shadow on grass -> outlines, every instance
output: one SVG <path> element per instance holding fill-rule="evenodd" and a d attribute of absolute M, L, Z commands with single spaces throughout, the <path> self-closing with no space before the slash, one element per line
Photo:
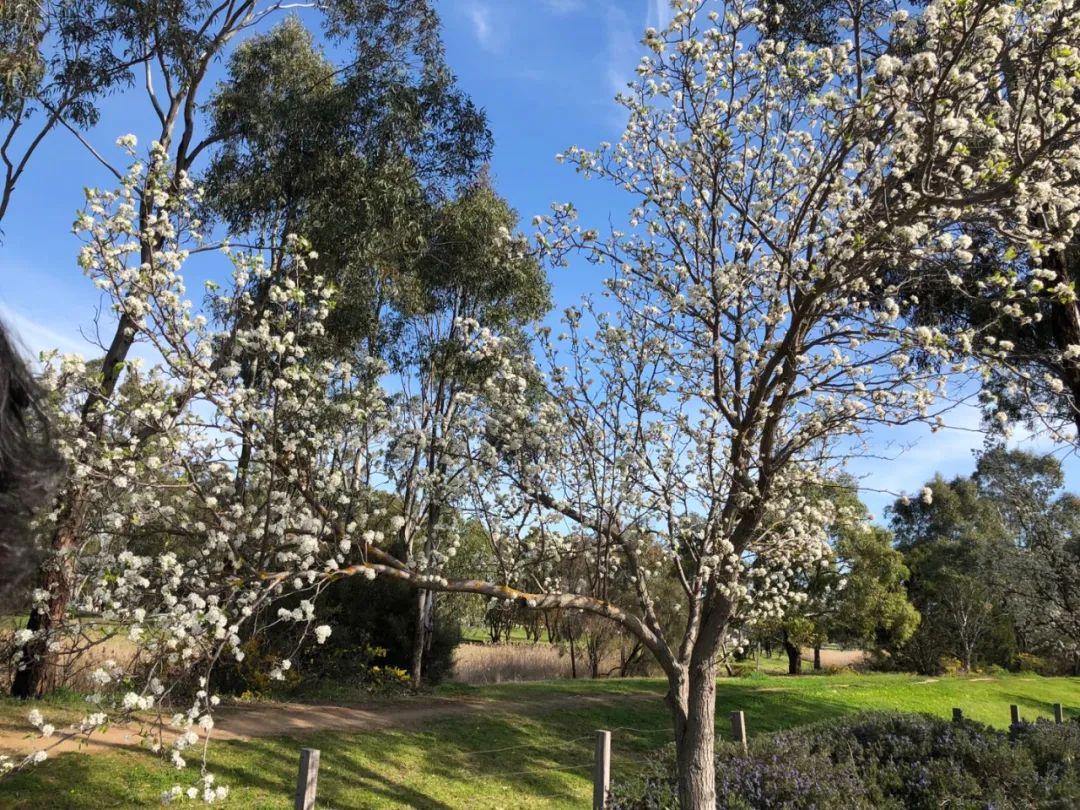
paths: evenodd
<path fill-rule="evenodd" d="M 416 731 L 322 732 L 298 738 L 266 738 L 211 744 L 209 770 L 233 791 L 229 806 L 244 808 L 291 807 L 300 747 L 320 748 L 319 806 L 333 810 L 382 807 L 446 810 L 463 807 L 572 808 L 588 801 L 596 729 L 611 729 L 615 778 L 635 773 L 644 757 L 672 740 L 670 715 L 660 696 L 624 698 L 613 695 L 551 710 L 511 712 L 490 711 L 431 721 Z M 189 785 L 198 780 L 197 761 L 190 755 L 190 769 L 178 772 L 144 751 L 67 754 L 0 786 L 0 806 L 15 808 L 92 808 L 154 806 L 161 792 L 174 784 Z M 724 738 L 730 735 L 727 713 L 738 708 L 746 713 L 751 735 L 850 713 L 856 709 L 787 691 L 762 691 L 759 682 L 725 682 L 718 695 L 718 732 Z"/>
<path fill-rule="evenodd" d="M 145 798 L 132 791 L 132 780 L 140 781 L 140 769 L 129 770 L 126 779 L 118 772 L 102 780 L 101 759 L 112 754 L 67 753 L 50 762 L 28 769 L 0 784 L 0 806 L 8 810 L 72 810 L 86 808 L 117 808 L 146 806 Z M 132 752 L 131 757 L 146 757 L 138 752 Z M 151 768 L 157 768 L 156 763 L 151 763 Z"/>
<path fill-rule="evenodd" d="M 475 711 L 432 719 L 417 727 L 356 732 L 319 732 L 300 737 L 277 737 L 211 744 L 209 769 L 232 790 L 230 808 L 291 808 L 301 747 L 320 748 L 319 806 L 331 810 L 351 808 L 409 808 L 447 810 L 452 808 L 511 807 L 520 810 L 582 807 L 588 804 L 595 730 L 612 730 L 613 773 L 617 780 L 639 770 L 643 757 L 672 741 L 671 718 L 662 698 L 662 688 L 656 681 L 614 684 L 568 683 L 553 691 L 582 697 L 544 706 L 542 687 L 504 690 L 507 701 L 501 708 L 497 699 Z M 991 713 L 1007 724 L 1009 702 L 1017 703 L 1025 717 L 1049 716 L 1053 703 L 1078 693 L 1068 683 L 1026 682 L 981 684 L 945 681 L 924 686 L 904 677 L 862 681 L 784 678 L 724 680 L 717 685 L 717 726 L 719 738 L 730 739 L 729 712 L 744 711 L 750 737 L 786 728 L 844 717 L 874 707 L 942 712 L 969 700 L 973 714 Z M 5 809 L 155 807 L 161 792 L 175 784 L 190 785 L 198 780 L 197 756 L 189 756 L 190 769 L 178 772 L 146 752 L 126 751 L 63 755 L 0 786 L 0 806 Z"/>

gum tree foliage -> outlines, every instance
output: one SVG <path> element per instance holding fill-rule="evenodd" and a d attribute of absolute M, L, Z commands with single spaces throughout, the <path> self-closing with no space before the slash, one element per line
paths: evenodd
<path fill-rule="evenodd" d="M 870 527 L 863 531 L 844 531 L 837 542 L 837 555 L 845 572 L 844 586 L 828 625 L 828 638 L 848 644 L 857 644 L 874 652 L 893 647 L 909 638 L 920 622 L 920 615 L 908 598 L 904 583 L 909 573 L 901 555 L 894 547 L 891 533 L 879 527 Z"/>
<path fill-rule="evenodd" d="M 401 507 L 399 545 L 402 562 L 419 569 L 441 569 L 460 548 L 461 534 L 456 512 L 469 501 L 472 466 L 467 446 L 468 431 L 476 426 L 469 416 L 475 404 L 484 401 L 484 382 L 491 371 L 491 362 L 463 350 L 469 324 L 482 324 L 522 354 L 529 350 L 521 328 L 542 316 L 550 307 L 545 275 L 523 239 L 511 236 L 518 217 L 483 179 L 438 208 L 427 230 L 426 245 L 414 270 L 395 279 L 390 311 L 382 317 L 393 322 L 396 338 L 386 352 L 388 368 L 397 381 L 388 386 L 401 389 L 392 402 L 396 432 L 388 446 L 387 469 Z M 418 593 L 417 622 L 410 673 L 414 688 L 421 685 L 424 654 L 435 627 L 434 592 L 422 589 Z"/>
<path fill-rule="evenodd" d="M 913 321 L 979 333 L 982 349 L 1000 359 L 985 371 L 981 396 L 985 420 L 1007 436 L 1014 422 L 1025 423 L 1032 429 L 1046 433 L 1055 440 L 1075 443 L 1080 416 L 1077 406 L 1080 383 L 1077 360 L 1080 355 L 1080 324 L 1074 292 L 1078 276 L 1077 248 L 1074 241 L 1055 253 L 1048 267 L 1035 260 L 1027 249 L 1000 243 L 994 235 L 972 228 L 973 239 L 989 250 L 970 264 L 951 267 L 948 279 L 928 275 L 909 314 Z M 1022 306 L 1023 317 L 999 317 L 1003 307 Z M 1015 285 L 1017 277 L 1025 280 L 1018 290 Z"/>
<path fill-rule="evenodd" d="M 424 444 L 394 447 L 410 459 L 395 475 L 403 510 L 400 542 L 407 559 L 440 546 L 442 497 L 432 493 L 432 481 L 449 473 L 441 437 L 455 417 L 452 401 L 458 387 L 451 349 L 456 345 L 455 319 L 479 316 L 496 328 L 531 319 L 546 309 L 546 285 L 533 260 L 505 263 L 504 243 L 517 218 L 479 177 L 480 164 L 490 154 L 491 140 L 484 120 L 442 64 L 441 47 L 403 51 L 375 65 L 364 58 L 338 69 L 315 48 L 312 36 L 294 19 L 247 42 L 231 58 L 229 80 L 213 98 L 213 130 L 231 134 L 207 171 L 208 206 L 228 223 L 230 231 L 282 255 L 288 235 L 302 232 L 315 250 L 309 269 L 324 274 L 341 290 L 329 320 L 323 354 L 353 358 L 375 378 L 386 369 L 401 377 L 402 402 Z M 420 591 L 412 668 L 413 686 L 420 686 L 423 657 L 434 622 L 433 597 Z M 253 279 L 253 295 L 271 283 L 271 279 Z M 245 446 L 239 464 L 245 468 L 253 450 Z M 247 369 L 251 384 L 256 384 L 254 367 Z"/>
<path fill-rule="evenodd" d="M 891 507 L 891 527 L 910 573 L 907 583 L 909 597 L 924 617 L 916 633 L 893 654 L 921 673 L 937 674 L 947 658 L 957 659 L 966 671 L 986 661 L 1002 665 L 1010 664 L 1012 643 L 1008 618 L 987 575 L 989 560 L 1002 552 L 1007 541 L 1002 524 L 992 505 L 983 498 L 976 483 L 969 477 L 958 477 L 949 482 L 937 475 L 924 489 L 924 496 L 916 500 L 901 498 Z"/>
<path fill-rule="evenodd" d="M 899 501 L 892 509 L 892 526 L 911 573 L 907 584 L 912 599 L 925 617 L 913 639 L 893 651 L 924 672 L 936 672 L 943 656 L 958 658 L 967 669 L 981 662 L 1013 666 L 1015 652 L 1034 654 L 1073 670 L 1076 665 L 1078 609 L 1076 599 L 1078 552 L 1076 540 L 1076 496 L 1062 491 L 1063 479 L 1060 463 L 1053 457 L 995 447 L 980 456 L 974 475 L 946 482 L 939 477 L 928 483 L 931 501 Z"/>
<path fill-rule="evenodd" d="M 103 95 L 132 84 L 135 69 L 152 58 L 154 49 L 149 40 L 129 37 L 139 13 L 137 4 L 89 0 L 13 0 L 0 6 L 0 161 L 4 169 L 0 184 L 0 224 L 8 210 L 17 184 L 42 141 L 58 126 L 77 132 L 93 126 L 98 120 L 97 104 Z"/>
<path fill-rule="evenodd" d="M 156 166 L 168 166 L 172 174 L 166 178 L 158 171 L 140 175 L 149 184 L 136 193 L 135 237 L 154 236 L 160 209 L 174 199 L 188 179 L 197 160 L 222 146 L 244 140 L 243 115 L 204 128 L 200 111 L 207 95 L 204 85 L 208 68 L 241 34 L 293 4 L 247 0 L 187 3 L 165 1 L 127 5 L 122 34 L 126 42 L 147 44 L 154 57 L 145 63 L 144 86 L 148 103 L 159 126 L 154 137 Z M 388 75 L 398 77 L 397 93 L 404 95 L 428 80 L 452 84 L 442 65 L 436 18 L 427 3 L 388 4 L 379 0 L 344 0 L 321 5 L 329 38 L 346 46 L 350 61 L 343 71 L 385 82 Z M 50 645 L 60 633 L 74 584 L 75 555 L 86 540 L 85 532 L 93 510 L 92 492 L 83 481 L 68 477 L 57 494 L 61 512 L 44 543 L 50 552 L 37 577 L 38 602 L 31 611 L 28 628 L 33 634 L 23 649 L 11 693 L 23 697 L 37 696 L 46 688 Z M 79 464 L 91 464 L 114 449 L 105 432 L 107 406 L 127 368 L 126 361 L 137 332 L 129 314 L 120 306 L 111 332 L 97 336 L 102 358 L 96 385 L 88 388 L 80 410 L 83 436 L 77 447 Z M 283 230 L 266 234 L 272 281 L 281 271 Z M 430 119 L 419 113 L 414 124 L 420 143 L 437 138 L 438 128 L 427 126 Z M 152 269 L 160 244 L 141 242 L 141 264 Z M 255 288 L 255 312 L 269 293 L 269 284 L 247 279 Z M 222 364 L 237 350 L 243 365 L 242 348 L 230 344 L 219 351 Z M 279 209 L 254 209 L 251 222 L 273 216 Z M 268 203 L 267 198 L 250 197 L 236 205 Z M 297 66 L 311 70 L 314 56 Z M 228 105 L 228 87 L 218 97 Z M 230 110 L 241 104 L 233 94 Z M 127 175 L 112 169 L 119 180 Z M 453 104 L 468 105 L 458 98 Z"/>
<path fill-rule="evenodd" d="M 436 31 L 418 23 L 426 38 L 376 59 L 365 49 L 343 67 L 329 61 L 297 19 L 290 19 L 270 32 L 247 41 L 230 59 L 228 79 L 211 101 L 212 128 L 224 141 L 205 175 L 208 206 L 234 235 L 279 248 L 288 233 L 303 233 L 319 254 L 311 267 L 333 279 L 343 292 L 332 316 L 332 350 L 382 356 L 395 333 L 385 314 L 392 313 L 396 281 L 416 268 L 438 203 L 475 179 L 492 146 L 483 115 L 458 88 L 443 63 Z"/>
<path fill-rule="evenodd" d="M 996 448 L 980 457 L 974 477 L 981 493 L 1002 522 L 1008 542 L 1001 554 L 996 554 L 988 560 L 989 577 L 994 593 L 1005 595 L 1005 604 L 1014 625 L 1021 650 L 1061 661 L 1075 674 L 1080 670 L 1080 500 L 1075 494 L 1063 491 L 1064 479 L 1060 463 L 1054 456 L 1042 456 L 1021 451 Z"/>
<path fill-rule="evenodd" d="M 814 648 L 814 669 L 821 669 L 820 648 L 827 641 L 836 641 L 875 651 L 895 647 L 911 636 L 919 622 L 919 614 L 907 597 L 905 582 L 909 574 L 901 553 L 892 547 L 892 533 L 882 528 L 868 524 L 868 511 L 860 501 L 853 481 L 844 479 L 828 487 L 817 495 L 829 498 L 836 504 L 837 518 L 829 530 L 829 550 L 822 559 L 796 577 L 794 586 L 798 592 L 779 620 L 770 620 L 750 631 L 756 637 L 778 637 L 789 658 L 789 675 L 801 674 L 803 647 Z"/>

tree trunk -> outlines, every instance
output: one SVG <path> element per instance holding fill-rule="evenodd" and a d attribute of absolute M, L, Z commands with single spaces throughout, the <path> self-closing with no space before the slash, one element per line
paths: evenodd
<path fill-rule="evenodd" d="M 813 669 L 820 672 L 822 670 L 821 655 L 821 644 L 815 644 L 813 650 Z"/>
<path fill-rule="evenodd" d="M 413 689 L 419 689 L 422 685 L 423 663 L 425 653 L 429 648 L 431 625 L 432 592 L 420 589 L 417 593 L 417 616 L 414 634 L 410 674 L 410 681 Z"/>
<path fill-rule="evenodd" d="M 90 495 L 84 485 L 75 484 L 72 490 L 59 492 L 60 503 L 65 504 L 49 543 L 49 555 L 38 571 L 37 588 L 51 592 L 44 612 L 34 608 L 28 620 L 28 629 L 39 631 L 39 635 L 23 646 L 20 659 L 26 664 L 12 681 L 11 696 L 26 699 L 44 694 L 53 656 L 48 649 L 50 638 L 62 621 L 72 594 L 75 571 L 74 554 L 84 533 Z M 120 317 L 110 345 L 103 359 L 101 377 L 98 387 L 88 395 L 81 409 L 82 436 L 91 448 L 101 434 L 104 418 L 98 407 L 110 397 L 115 389 L 134 339 L 134 320 L 125 312 Z M 147 201 L 153 189 L 145 188 L 139 216 L 140 229 L 145 229 L 150 211 Z M 140 252 L 141 261 L 145 264 L 152 262 L 154 246 L 143 240 Z M 78 461 L 86 461 L 88 450 L 80 454 Z"/>
<path fill-rule="evenodd" d="M 32 610 L 26 628 L 35 632 L 35 637 L 22 647 L 20 660 L 22 667 L 15 673 L 11 688 L 11 696 L 26 699 L 43 697 L 50 679 L 49 675 L 54 666 L 53 657 L 49 651 L 49 643 L 54 640 L 57 629 L 63 626 L 63 619 L 74 590 L 75 562 L 74 552 L 82 529 L 87 505 L 85 494 L 77 491 L 73 495 L 74 500 L 61 516 L 53 535 L 49 558 L 44 561 L 37 575 L 37 588 L 48 591 L 50 595 L 43 605 Z"/>
<path fill-rule="evenodd" d="M 714 750 L 715 730 L 715 701 L 716 679 L 715 666 L 710 655 L 706 661 L 691 666 L 688 672 L 681 673 L 676 680 L 669 679 L 668 703 L 674 714 L 678 797 L 680 810 L 716 810 L 716 796 Z"/>
<path fill-rule="evenodd" d="M 800 645 L 791 643 L 786 633 L 783 640 L 783 645 L 788 657 L 788 675 L 800 675 L 802 668 L 802 651 Z"/>

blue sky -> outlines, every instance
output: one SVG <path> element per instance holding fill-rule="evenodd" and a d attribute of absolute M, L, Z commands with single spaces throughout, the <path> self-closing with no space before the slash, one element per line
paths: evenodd
<path fill-rule="evenodd" d="M 641 51 L 638 42 L 645 27 L 666 22 L 667 0 L 436 0 L 443 20 L 448 62 L 465 89 L 486 112 L 497 143 L 492 167 L 497 189 L 512 202 L 526 225 L 534 214 L 545 212 L 552 202 L 572 200 L 582 213 L 582 222 L 600 226 L 625 212 L 630 203 L 620 192 L 596 181 L 584 182 L 568 167 L 557 164 L 553 156 L 574 144 L 588 147 L 618 138 L 624 118 L 612 98 L 632 76 Z M 17 331 L 28 353 L 54 347 L 90 355 L 94 353 L 79 333 L 92 331 L 97 295 L 74 262 L 79 245 L 70 228 L 86 185 L 110 185 L 110 176 L 90 159 L 84 148 L 66 132 L 56 132 L 43 144 L 15 193 L 0 246 L 0 316 Z M 869 488 L 914 492 L 938 469 L 948 476 L 969 472 L 973 466 L 972 451 L 981 445 L 976 414 L 962 410 L 949 421 L 958 428 L 933 435 L 919 427 L 886 432 L 874 437 L 890 460 L 868 459 L 853 467 Z M 107 100 L 100 125 L 85 137 L 103 153 L 124 161 L 113 143 L 119 135 L 134 131 L 144 146 L 154 132 L 144 94 L 138 89 Z M 557 271 L 552 279 L 557 307 L 564 307 L 598 286 L 599 271 L 583 264 Z M 867 492 L 864 498 L 878 516 L 891 497 Z M 1066 464 L 1071 486 L 1080 489 L 1080 465 L 1069 459 Z"/>

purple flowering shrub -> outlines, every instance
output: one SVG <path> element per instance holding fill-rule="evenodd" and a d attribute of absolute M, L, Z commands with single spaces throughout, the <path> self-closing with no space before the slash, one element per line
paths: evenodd
<path fill-rule="evenodd" d="M 927 810 L 945 807 L 969 810 L 1058 809 L 1080 807 L 1080 722 L 1056 726 L 1049 723 L 1025 724 L 1009 733 L 968 721 L 956 723 L 920 714 L 868 713 L 841 720 L 779 732 L 752 740 L 748 755 L 729 743 L 717 744 L 717 807 L 726 810 L 812 810 L 830 808 Z M 665 810 L 676 808 L 673 747 L 658 753 L 636 779 L 615 786 L 611 802 L 612 810 Z"/>

